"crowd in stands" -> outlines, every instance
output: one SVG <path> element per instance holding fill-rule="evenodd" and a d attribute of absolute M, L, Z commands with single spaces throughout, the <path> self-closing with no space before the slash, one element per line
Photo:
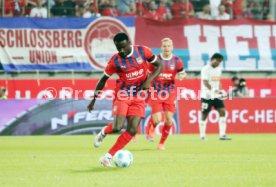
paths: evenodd
<path fill-rule="evenodd" d="M 49 17 L 81 17 L 88 18 L 94 16 L 110 16 L 114 17 L 119 16 L 142 16 L 151 19 L 162 21 L 170 20 L 176 18 L 195 18 L 211 20 L 224 20 L 246 18 L 251 18 L 261 20 L 274 20 L 270 13 L 270 6 L 269 4 L 270 0 L 1 0 L 4 1 L 4 16 L 19 16 L 40 17 L 44 18 Z M 1 10 L 3 5 L 1 3 Z"/>

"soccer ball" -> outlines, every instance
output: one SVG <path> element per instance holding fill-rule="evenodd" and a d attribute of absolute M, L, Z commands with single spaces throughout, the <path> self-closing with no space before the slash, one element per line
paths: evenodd
<path fill-rule="evenodd" d="M 117 152 L 116 153 L 113 158 L 114 162 L 114 163 L 116 166 L 117 167 L 128 167 L 132 164 L 133 160 L 133 156 L 132 153 L 126 150 L 120 150 Z"/>

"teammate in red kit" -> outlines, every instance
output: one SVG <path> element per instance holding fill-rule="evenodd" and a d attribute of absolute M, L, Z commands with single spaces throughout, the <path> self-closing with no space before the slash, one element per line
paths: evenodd
<path fill-rule="evenodd" d="M 97 85 L 93 99 L 88 106 L 89 111 L 93 110 L 96 99 L 99 93 L 104 87 L 106 82 L 111 75 L 115 73 L 118 74 L 119 78 L 116 82 L 115 98 L 113 102 L 112 111 L 115 120 L 106 126 L 96 135 L 94 142 L 94 147 L 99 147 L 106 135 L 118 132 L 122 129 L 126 120 L 127 120 L 127 129 L 118 138 L 116 142 L 108 152 L 102 157 L 100 159 L 101 164 L 106 167 L 111 167 L 112 156 L 119 150 L 129 143 L 132 138 L 137 132 L 141 118 L 144 118 L 145 112 L 145 99 L 139 96 L 140 93 L 146 93 L 142 90 L 148 90 L 151 82 L 155 77 L 157 77 L 162 70 L 162 66 L 157 56 L 153 54 L 150 48 L 143 46 L 135 45 L 131 45 L 128 36 L 124 33 L 117 33 L 113 39 L 115 45 L 118 51 L 109 61 L 104 71 L 104 73 Z M 154 66 L 154 70 L 152 74 L 148 76 L 148 72 L 149 62 Z"/>
<path fill-rule="evenodd" d="M 184 69 L 183 70 L 183 65 L 181 59 L 172 54 L 173 46 L 173 41 L 169 38 L 165 38 L 161 40 L 161 44 L 162 54 L 158 55 L 160 59 L 163 66 L 163 70 L 156 79 L 152 82 L 153 90 L 154 94 L 151 94 L 148 102 L 152 110 L 152 115 L 149 123 L 146 128 L 146 136 L 149 141 L 153 141 L 155 128 L 162 120 L 162 113 L 164 110 L 165 119 L 165 123 L 162 131 L 162 135 L 159 143 L 157 148 L 161 150 L 165 150 L 164 144 L 169 134 L 172 124 L 172 119 L 175 112 L 175 102 L 176 96 L 174 83 L 176 74 L 178 74 L 180 81 L 186 77 L 186 73 Z"/>

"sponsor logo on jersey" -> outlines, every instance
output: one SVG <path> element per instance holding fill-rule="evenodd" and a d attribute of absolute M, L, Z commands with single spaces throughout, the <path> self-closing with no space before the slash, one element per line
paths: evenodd
<path fill-rule="evenodd" d="M 139 69 L 141 70 L 137 70 L 126 74 L 126 77 L 128 80 L 135 79 L 142 76 L 144 71 L 143 69 Z"/>
<path fill-rule="evenodd" d="M 171 74 L 173 73 L 160 73 L 159 76 L 160 78 L 167 79 L 171 79 L 173 75 Z"/>
<path fill-rule="evenodd" d="M 210 80 L 215 81 L 219 81 L 221 78 L 218 76 L 214 76 L 210 78 L 212 79 Z"/>

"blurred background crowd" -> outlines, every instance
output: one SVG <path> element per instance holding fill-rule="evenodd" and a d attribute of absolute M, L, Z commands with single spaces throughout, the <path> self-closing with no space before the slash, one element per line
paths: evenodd
<path fill-rule="evenodd" d="M 275 0 L 1 0 L 0 2 L 1 16 L 5 17 L 12 16 L 18 16 L 39 17 L 43 18 L 50 17 L 81 17 L 88 18 L 94 16 L 110 16 L 114 17 L 119 16 L 141 16 L 160 21 L 165 21 L 178 18 L 195 18 L 209 20 L 225 20 L 245 18 L 249 18 L 261 20 L 275 21 L 275 13 L 276 5 Z"/>

